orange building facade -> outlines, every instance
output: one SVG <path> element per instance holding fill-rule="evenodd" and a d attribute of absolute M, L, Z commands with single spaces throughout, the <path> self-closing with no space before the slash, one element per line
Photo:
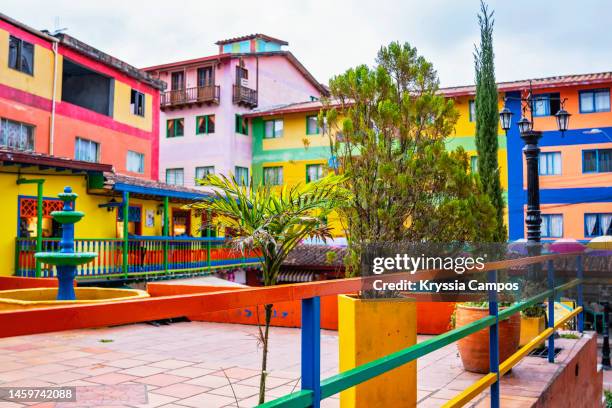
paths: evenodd
<path fill-rule="evenodd" d="M 86 161 L 112 164 L 116 172 L 148 179 L 157 179 L 159 155 L 159 94 L 166 84 L 152 78 L 147 74 L 66 34 L 51 35 L 31 28 L 0 13 L 0 147 L 36 152 Z"/>

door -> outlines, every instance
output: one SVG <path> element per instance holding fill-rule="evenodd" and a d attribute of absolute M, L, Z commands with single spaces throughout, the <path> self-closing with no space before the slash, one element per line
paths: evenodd
<path fill-rule="evenodd" d="M 176 103 L 180 102 L 184 99 L 185 79 L 183 71 L 180 71 L 171 73 L 171 99 L 172 103 Z"/>

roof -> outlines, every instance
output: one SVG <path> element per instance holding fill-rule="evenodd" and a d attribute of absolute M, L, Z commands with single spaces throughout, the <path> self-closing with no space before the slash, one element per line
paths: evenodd
<path fill-rule="evenodd" d="M 292 103 L 273 106 L 264 107 L 245 114 L 242 116 L 249 117 L 255 117 L 279 115 L 292 113 L 313 112 L 317 112 L 324 107 L 323 102 L 319 100 L 311 101 Z M 340 102 L 331 101 L 328 106 L 337 107 L 341 106 Z"/>
<path fill-rule="evenodd" d="M 210 194 L 197 189 L 163 183 L 162 182 L 124 175 L 110 172 L 104 173 L 104 188 L 111 190 L 123 192 L 127 192 L 149 196 L 169 197 L 178 199 L 189 200 L 196 200 L 210 197 Z"/>
<path fill-rule="evenodd" d="M 344 258 L 346 254 L 346 247 L 322 245 L 320 244 L 300 244 L 289 253 L 282 265 L 286 266 L 315 268 L 328 269 L 340 269 L 344 268 Z M 330 252 L 334 254 L 334 258 L 330 263 L 328 257 Z"/>
<path fill-rule="evenodd" d="M 287 58 L 292 65 L 314 86 L 324 95 L 328 95 L 330 90 L 323 84 L 318 82 L 315 78 L 290 51 L 268 51 L 266 52 L 242 53 L 225 53 L 192 59 L 173 62 L 142 68 L 144 72 L 165 71 L 170 70 L 174 68 L 193 67 L 209 62 L 251 57 L 260 57 L 281 56 Z"/>
<path fill-rule="evenodd" d="M 167 87 L 164 81 L 151 77 L 148 73 L 110 55 L 103 52 L 65 33 L 54 35 L 62 45 L 88 57 L 111 67 L 138 81 L 142 82 L 150 86 L 159 90 L 163 90 Z"/>
<path fill-rule="evenodd" d="M 58 42 L 59 40 L 45 32 L 31 27 L 12 18 L 4 14 L 0 13 L 0 20 L 6 21 L 8 23 L 30 33 L 48 41 L 54 42 Z"/>
<path fill-rule="evenodd" d="M 277 43 L 281 45 L 288 45 L 288 42 L 264 34 L 257 33 L 221 40 L 218 41 L 214 44 L 219 45 L 229 44 L 231 43 L 254 39 L 261 39 L 269 42 L 273 42 Z"/>
<path fill-rule="evenodd" d="M 66 169 L 75 171 L 92 172 L 97 172 L 101 173 L 114 171 L 112 165 L 73 160 L 68 158 L 58 157 L 40 153 L 16 150 L 7 148 L 0 148 L 0 162 L 3 165 L 33 165 L 41 167 L 46 167 L 65 170 Z"/>
<path fill-rule="evenodd" d="M 497 84 L 499 92 L 507 92 L 523 90 L 531 86 L 535 89 L 542 89 L 554 87 L 564 87 L 584 85 L 593 85 L 612 82 L 612 72 L 602 72 L 600 73 L 576 74 L 530 79 L 520 80 L 505 82 L 500 82 Z M 475 85 L 462 86 L 441 88 L 440 92 L 446 96 L 450 97 L 468 95 L 474 95 L 476 89 Z"/>

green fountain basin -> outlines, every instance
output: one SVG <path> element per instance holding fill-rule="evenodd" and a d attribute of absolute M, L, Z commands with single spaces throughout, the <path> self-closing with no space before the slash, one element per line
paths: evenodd
<path fill-rule="evenodd" d="M 57 252 L 40 252 L 42 253 L 37 253 L 33 256 L 40 262 L 52 265 L 67 265 L 76 266 L 88 263 L 94 260 L 98 255 L 96 252 L 65 253 Z"/>
<path fill-rule="evenodd" d="M 86 215 L 82 212 L 76 211 L 54 211 L 50 213 L 54 220 L 61 224 L 73 224 L 79 221 Z"/>

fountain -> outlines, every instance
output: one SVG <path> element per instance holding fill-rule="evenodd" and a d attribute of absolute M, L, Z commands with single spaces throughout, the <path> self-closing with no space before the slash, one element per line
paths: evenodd
<path fill-rule="evenodd" d="M 65 187 L 64 192 L 57 195 L 63 203 L 63 210 L 50 213 L 53 219 L 62 225 L 62 235 L 59 252 L 39 252 L 34 255 L 36 260 L 56 267 L 58 283 L 58 288 L 41 288 L 10 290 L 0 291 L 0 310 L 12 310 L 65 305 L 73 303 L 95 303 L 140 298 L 149 296 L 148 292 L 132 289 L 99 288 L 95 287 L 75 288 L 74 281 L 77 271 L 77 266 L 89 263 L 99 255 L 95 252 L 75 252 L 74 237 L 74 224 L 81 220 L 85 214 L 79 211 L 75 211 L 75 201 L 78 196 L 70 187 Z"/>

